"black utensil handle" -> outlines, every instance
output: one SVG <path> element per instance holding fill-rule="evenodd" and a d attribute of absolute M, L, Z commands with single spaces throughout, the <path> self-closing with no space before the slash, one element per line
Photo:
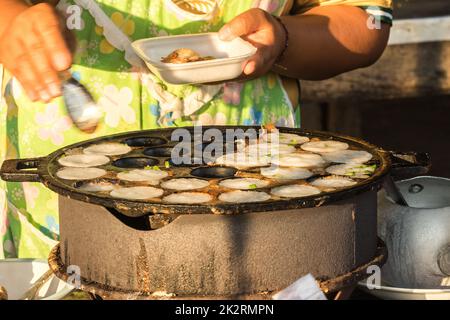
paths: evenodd
<path fill-rule="evenodd" d="M 391 171 L 391 175 L 394 180 L 402 180 L 412 178 L 417 176 L 424 175 L 428 173 L 431 167 L 431 157 L 429 153 L 403 152 L 389 151 L 392 163 Z"/>
<path fill-rule="evenodd" d="M 27 159 L 21 159 L 5 160 L 2 165 L 0 172 L 0 176 L 4 181 L 19 182 L 40 182 L 41 180 L 40 175 L 38 170 L 40 162 L 44 158 L 31 158 Z"/>

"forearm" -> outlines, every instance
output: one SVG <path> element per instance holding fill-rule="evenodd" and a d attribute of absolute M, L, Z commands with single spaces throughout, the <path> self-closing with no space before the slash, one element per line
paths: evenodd
<path fill-rule="evenodd" d="M 22 12 L 26 10 L 30 6 L 23 0 L 2 0 L 0 3 L 0 37 L 2 36 L 5 30 L 9 25 L 14 18 Z"/>
<path fill-rule="evenodd" d="M 382 29 L 370 29 L 367 24 L 368 16 L 364 11 L 359 8 L 348 6 L 315 7 L 303 15 L 281 17 L 289 32 L 289 45 L 281 61 L 274 67 L 274 71 L 288 77 L 310 80 L 320 80 L 332 77 L 341 73 L 373 64 L 381 55 L 385 48 L 388 40 L 390 25 L 382 24 Z"/>

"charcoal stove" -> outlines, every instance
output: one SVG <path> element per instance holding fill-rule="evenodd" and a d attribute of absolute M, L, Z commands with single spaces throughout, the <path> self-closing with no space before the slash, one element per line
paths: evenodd
<path fill-rule="evenodd" d="M 392 174 L 413 175 L 425 173 L 429 165 L 428 155 L 411 153 L 395 155 L 358 139 L 324 132 L 314 132 L 298 129 L 280 128 L 280 132 L 297 134 L 309 137 L 347 142 L 351 147 L 370 152 L 377 169 L 372 176 L 349 188 L 324 192 L 318 195 L 292 199 L 272 199 L 258 203 L 222 203 L 216 200 L 209 204 L 191 205 L 167 204 L 160 200 L 134 201 L 83 191 L 78 183 L 62 180 L 55 174 L 60 168 L 57 159 L 75 150 L 103 142 L 118 142 L 127 144 L 134 149 L 125 156 L 114 156 L 104 168 L 114 172 L 151 165 L 164 167 L 170 159 L 169 150 L 175 146 L 171 138 L 174 129 L 151 130 L 121 134 L 88 141 L 63 148 L 44 158 L 4 161 L 1 172 L 2 179 L 10 181 L 38 181 L 59 194 L 60 226 L 60 243 L 52 252 L 49 260 L 51 268 L 61 278 L 67 280 L 70 276 L 67 271 L 70 266 L 77 266 L 81 272 L 82 288 L 103 298 L 194 298 L 224 299 L 233 298 L 258 299 L 270 298 L 272 294 L 285 288 L 304 275 L 311 273 L 318 279 L 324 292 L 333 293 L 352 286 L 367 276 L 367 268 L 372 265 L 382 265 L 387 257 L 385 246 L 377 239 L 377 192 Z M 238 175 L 240 170 L 223 167 L 202 166 L 173 166 L 171 170 L 178 170 L 188 177 L 196 176 L 214 181 Z M 224 132 L 228 129 L 244 129 L 241 127 L 214 127 Z M 185 128 L 194 134 L 195 128 Z"/>

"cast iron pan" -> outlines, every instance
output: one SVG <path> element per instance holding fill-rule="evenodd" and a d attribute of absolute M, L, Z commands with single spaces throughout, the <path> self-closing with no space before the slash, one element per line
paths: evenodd
<path fill-rule="evenodd" d="M 371 164 L 377 164 L 377 170 L 370 178 L 362 181 L 350 188 L 309 197 L 290 199 L 274 199 L 258 203 L 231 204 L 216 202 L 210 204 L 194 205 L 185 205 L 167 204 L 160 201 L 133 201 L 114 198 L 108 195 L 84 192 L 79 189 L 79 182 L 68 181 L 57 178 L 56 173 L 61 167 L 57 160 L 71 150 L 78 148 L 84 148 L 90 145 L 107 142 L 116 142 L 128 144 L 134 150 L 129 154 L 117 157 L 111 157 L 111 163 L 100 168 L 117 172 L 133 168 L 143 168 L 147 166 L 159 166 L 164 169 L 165 164 L 170 160 L 170 151 L 179 141 L 170 141 L 174 128 L 142 131 L 119 134 L 95 139 L 75 144 L 58 150 L 45 157 L 29 159 L 5 160 L 2 166 L 0 176 L 4 181 L 25 182 L 40 182 L 58 194 L 78 200 L 114 209 L 128 217 L 140 217 L 151 214 L 240 214 L 252 212 L 261 212 L 307 208 L 326 205 L 336 201 L 348 199 L 358 194 L 368 191 L 379 190 L 383 183 L 392 176 L 409 177 L 426 173 L 430 165 L 429 154 L 403 153 L 401 154 L 385 151 L 362 140 L 355 138 L 324 132 L 316 132 L 299 129 L 285 128 L 278 128 L 283 133 L 292 133 L 306 136 L 310 138 L 316 138 L 346 142 L 353 148 L 366 151 L 374 155 Z M 235 176 L 237 169 L 225 167 L 209 167 L 205 165 L 177 167 L 172 165 L 171 170 L 179 170 L 180 175 L 187 177 L 195 177 L 207 180 L 229 178 Z M 219 129 L 225 135 L 226 129 L 260 129 L 260 127 L 216 126 L 214 127 L 203 127 L 203 130 L 212 129 Z M 193 127 L 186 128 L 193 136 L 195 132 Z"/>

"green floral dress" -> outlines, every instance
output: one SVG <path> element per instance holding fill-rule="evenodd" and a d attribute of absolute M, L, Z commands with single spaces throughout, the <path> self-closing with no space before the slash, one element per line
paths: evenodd
<path fill-rule="evenodd" d="M 245 83 L 229 83 L 219 86 L 175 86 L 164 83 L 151 75 L 141 72 L 130 51 L 130 41 L 145 38 L 170 35 L 218 31 L 224 24 L 239 14 L 253 7 L 259 7 L 280 16 L 289 0 L 147 0 L 137 1 L 97 0 L 60 1 L 59 9 L 65 12 L 74 12 L 72 5 L 78 5 L 82 10 L 80 27 L 76 32 L 78 46 L 72 70 L 73 76 L 86 86 L 105 112 L 105 118 L 100 128 L 92 135 L 81 133 L 73 125 L 67 115 L 61 97 L 47 104 L 29 102 L 18 82 L 13 79 L 7 84 L 0 108 L 0 144 L 6 148 L 0 148 L 0 161 L 9 158 L 23 158 L 44 156 L 64 146 L 94 137 L 135 130 L 157 128 L 163 126 L 222 125 L 227 124 L 250 125 L 272 123 L 281 126 L 298 126 L 298 119 L 277 74 L 269 74 L 259 79 Z M 10 183 L 0 182 L 0 257 L 4 251 L 5 257 L 21 257 L 46 258 L 50 249 L 58 242 L 58 210 L 57 195 L 38 183 Z M 196 100 L 197 104 L 194 110 L 187 111 L 184 102 Z M 166 99 L 178 103 L 178 108 L 171 108 Z"/>

